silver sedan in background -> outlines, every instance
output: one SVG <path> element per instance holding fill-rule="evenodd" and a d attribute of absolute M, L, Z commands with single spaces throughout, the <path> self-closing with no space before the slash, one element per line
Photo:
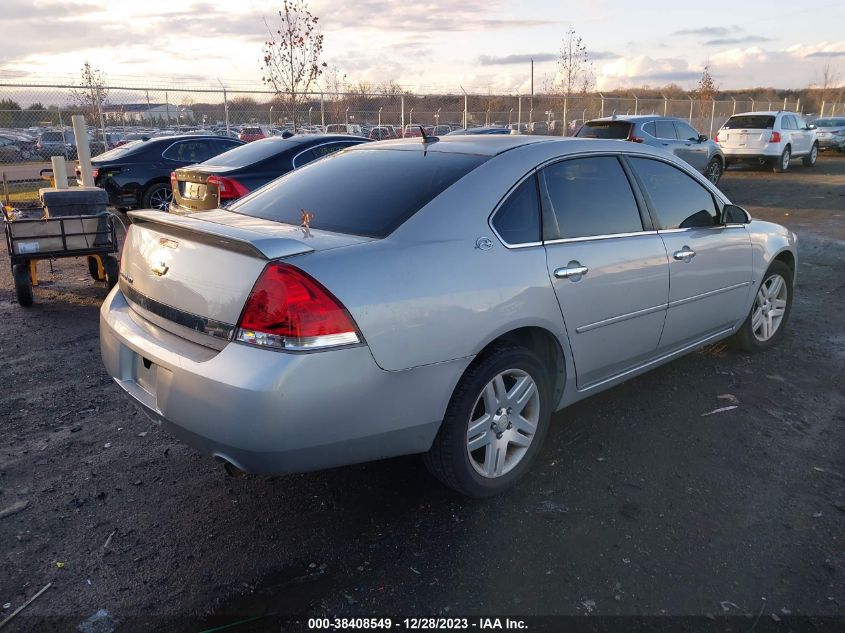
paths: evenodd
<path fill-rule="evenodd" d="M 513 485 L 535 462 L 555 411 L 712 342 L 730 337 L 747 350 L 767 350 L 783 335 L 792 304 L 796 265 L 795 235 L 778 225 L 753 219 L 680 158 L 645 145 L 611 141 L 492 135 L 385 141 L 357 146 L 296 170 L 222 209 L 178 217 L 152 210 L 134 212 L 122 255 L 120 281 L 101 308 L 101 349 L 106 368 L 123 390 L 174 435 L 237 470 L 266 473 L 293 473 L 421 452 L 430 471 L 445 484 L 471 497 L 490 496 Z"/>

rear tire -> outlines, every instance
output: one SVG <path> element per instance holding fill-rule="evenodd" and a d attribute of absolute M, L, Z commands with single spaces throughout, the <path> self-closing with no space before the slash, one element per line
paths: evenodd
<path fill-rule="evenodd" d="M 33 295 L 32 282 L 28 263 L 14 265 L 12 269 L 18 304 L 27 308 L 33 304 Z"/>
<path fill-rule="evenodd" d="M 818 144 L 814 143 L 811 149 L 810 154 L 802 158 L 802 163 L 804 167 L 813 167 L 816 163 L 818 155 Z"/>
<path fill-rule="evenodd" d="M 150 208 L 166 212 L 172 199 L 172 191 L 169 183 L 163 183 L 159 182 L 153 184 L 146 189 L 141 201 L 141 208 L 145 209 Z"/>
<path fill-rule="evenodd" d="M 547 371 L 536 354 L 522 347 L 502 347 L 495 350 L 471 366 L 462 377 L 451 398 L 442 424 L 431 448 L 423 457 L 426 467 L 440 481 L 463 495 L 476 498 L 488 497 L 501 492 L 515 484 L 529 469 L 539 453 L 548 429 L 551 413 L 551 390 Z"/>
<path fill-rule="evenodd" d="M 96 259 L 94 256 L 88 256 L 87 261 L 88 269 L 91 276 L 95 281 L 102 281 L 98 274 L 98 267 Z"/>
<path fill-rule="evenodd" d="M 717 158 L 713 157 L 710 161 L 705 169 L 704 175 L 711 183 L 717 186 L 724 170 L 721 161 Z"/>
<path fill-rule="evenodd" d="M 773 169 L 774 173 L 782 173 L 788 170 L 791 154 L 791 149 L 788 145 L 784 150 L 779 159 L 778 158 L 774 164 Z"/>
<path fill-rule="evenodd" d="M 119 277 L 119 264 L 116 258 L 111 255 L 104 255 L 102 257 L 104 270 L 106 275 L 106 280 L 109 291 L 118 283 Z"/>
<path fill-rule="evenodd" d="M 780 261 L 774 261 L 766 272 L 760 285 L 747 318 L 734 336 L 734 343 L 741 349 L 751 352 L 763 351 L 775 345 L 780 340 L 786 327 L 790 315 L 793 298 L 793 271 L 784 263 Z M 762 320 L 766 320 L 770 311 L 777 310 L 782 308 L 782 312 L 776 325 L 772 331 L 768 333 L 760 330 Z M 778 284 L 777 278 L 781 279 L 783 292 L 780 285 L 777 286 L 777 291 L 768 295 L 765 290 L 772 288 L 772 283 Z M 775 319 L 768 319 L 771 324 Z"/>

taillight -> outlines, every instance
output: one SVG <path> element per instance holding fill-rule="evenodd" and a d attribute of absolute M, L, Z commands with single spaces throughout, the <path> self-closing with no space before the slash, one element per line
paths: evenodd
<path fill-rule="evenodd" d="M 360 339 L 355 323 L 343 305 L 326 289 L 318 282 L 296 267 L 281 262 L 271 262 L 264 269 L 249 295 L 239 320 L 235 338 L 239 342 L 282 350 L 311 350 L 359 343 Z"/>
<path fill-rule="evenodd" d="M 178 182 L 176 173 L 177 172 L 173 171 L 170 176 L 171 190 L 174 194 L 174 196 L 177 191 L 177 182 Z"/>
<path fill-rule="evenodd" d="M 632 134 L 630 134 L 627 138 L 628 141 L 638 143 L 642 143 L 644 139 L 636 136 Z"/>
<path fill-rule="evenodd" d="M 718 131 L 714 138 L 714 141 L 718 143 L 719 141 L 719 134 Z"/>
<path fill-rule="evenodd" d="M 250 190 L 234 179 L 213 175 L 208 177 L 207 181 L 207 185 L 216 185 L 218 188 L 218 196 L 219 200 L 234 199 L 241 197 L 249 193 Z"/>
<path fill-rule="evenodd" d="M 99 175 L 99 168 L 93 168 L 92 171 L 92 178 L 96 181 Z"/>
<path fill-rule="evenodd" d="M 775 131 L 774 130 L 771 134 L 770 141 L 768 142 L 775 143 L 780 143 L 781 141 L 781 136 L 779 132 Z"/>

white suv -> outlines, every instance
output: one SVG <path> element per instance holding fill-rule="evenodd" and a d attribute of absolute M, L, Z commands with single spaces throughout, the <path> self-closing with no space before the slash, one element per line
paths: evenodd
<path fill-rule="evenodd" d="M 719 130 L 714 140 L 719 143 L 725 156 L 727 166 L 733 163 L 744 162 L 755 162 L 761 164 L 771 164 L 775 172 L 783 172 L 787 170 L 791 158 L 801 157 L 804 166 L 810 167 L 815 164 L 818 152 L 818 143 L 815 130 L 810 128 L 802 117 L 797 113 L 781 111 L 772 112 L 750 112 L 733 115 Z"/>

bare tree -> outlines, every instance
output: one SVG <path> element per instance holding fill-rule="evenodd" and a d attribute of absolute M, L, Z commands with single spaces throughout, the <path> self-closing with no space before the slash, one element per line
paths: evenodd
<path fill-rule="evenodd" d="M 71 89 L 72 98 L 81 109 L 91 126 L 99 126 L 103 141 L 106 142 L 103 111 L 108 93 L 106 86 L 106 78 L 103 72 L 92 67 L 89 61 L 85 61 L 81 71 L 81 80 L 78 87 Z"/>
<path fill-rule="evenodd" d="M 290 118 L 296 131 L 296 116 L 297 106 L 303 102 L 313 84 L 327 65 L 320 62 L 323 46 L 323 37 L 318 28 L 318 17 L 313 15 L 308 8 L 307 0 L 284 0 L 282 9 L 278 11 L 279 21 L 278 27 L 274 29 L 264 20 L 269 36 L 263 47 L 262 68 L 262 79 L 265 84 L 271 86 L 278 96 L 284 100 L 288 107 Z"/>
<path fill-rule="evenodd" d="M 560 54 L 558 61 L 558 75 L 554 88 L 559 92 L 568 97 L 577 92 L 583 94 L 589 92 L 595 85 L 595 77 L 592 64 L 586 46 L 581 38 L 571 26 L 562 39 Z"/>
<path fill-rule="evenodd" d="M 698 99 L 699 103 L 699 118 L 705 118 L 712 107 L 712 102 L 714 101 L 718 91 L 718 87 L 709 71 L 709 65 L 705 64 L 702 74 L 698 82 L 697 87 L 694 92 Z"/>
<path fill-rule="evenodd" d="M 828 61 L 822 70 L 820 78 L 815 84 L 811 85 L 816 99 L 816 107 L 821 108 L 822 104 L 826 104 L 842 95 L 841 81 L 841 77 L 839 73 L 836 69 L 831 67 L 831 63 Z"/>

